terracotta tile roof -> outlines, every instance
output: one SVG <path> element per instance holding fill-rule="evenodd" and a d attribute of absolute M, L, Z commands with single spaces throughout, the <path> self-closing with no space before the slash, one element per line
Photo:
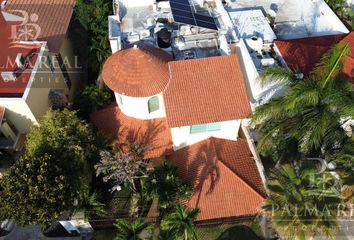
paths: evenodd
<path fill-rule="evenodd" d="M 172 140 L 170 130 L 165 119 L 140 120 L 124 115 L 116 104 L 113 104 L 92 114 L 91 119 L 97 128 L 113 140 L 117 140 L 121 144 L 136 142 L 144 143 L 150 146 L 151 150 L 146 152 L 144 157 L 145 159 L 160 157 L 165 155 L 172 151 Z"/>
<path fill-rule="evenodd" d="M 191 198 L 188 203 L 188 207 L 192 208 L 199 207 L 202 213 L 197 217 L 199 221 L 255 214 L 259 212 L 261 203 L 264 201 L 264 189 L 255 162 L 252 158 L 247 142 L 242 139 L 235 141 L 226 140 L 214 138 L 210 138 L 206 140 L 179 150 L 168 157 L 168 161 L 177 165 L 177 172 L 184 180 L 192 184 L 194 190 Z"/>
<path fill-rule="evenodd" d="M 27 44 L 23 43 L 18 43 L 18 41 L 13 38 L 11 30 L 13 26 L 18 24 L 18 22 L 6 22 L 1 13 L 0 14 L 0 72 L 17 72 L 17 81 L 5 81 L 0 75 L 0 97 L 22 97 L 23 94 L 26 88 L 32 73 L 32 70 L 38 58 L 38 54 L 43 44 L 35 44 L 31 43 Z M 28 58 L 30 60 L 27 68 L 23 71 L 18 71 L 18 67 L 15 62 L 18 53 L 22 54 L 23 58 Z"/>
<path fill-rule="evenodd" d="M 354 32 L 352 32 L 348 34 L 341 42 L 350 44 L 350 54 L 344 61 L 344 65 L 342 71 L 343 74 L 354 83 Z"/>
<path fill-rule="evenodd" d="M 16 15 L 22 16 L 21 13 L 12 12 L 15 10 L 19 10 L 27 12 L 30 16 L 33 14 L 37 14 L 38 20 L 32 23 L 37 24 L 40 28 L 40 33 L 38 39 L 34 40 L 47 41 L 49 50 L 54 53 L 59 53 L 67 31 L 70 22 L 74 7 L 76 3 L 76 0 L 8 0 L 6 6 L 5 10 Z M 31 40 L 33 39 L 28 39 L 24 36 L 20 39 L 25 40 Z M 31 38 L 27 33 L 27 37 Z"/>
<path fill-rule="evenodd" d="M 144 46 L 134 47 L 122 50 L 117 52 L 110 57 L 108 59 L 104 65 L 102 73 L 102 77 L 107 86 L 112 90 L 121 94 L 133 97 L 143 97 L 152 96 L 162 92 L 166 87 L 170 80 L 169 68 L 167 62 L 173 58 L 167 53 L 160 49 Z"/>
<path fill-rule="evenodd" d="M 172 75 L 172 80 L 164 94 L 164 98 L 166 109 L 167 120 L 171 128 L 175 127 L 238 119 L 242 119 L 247 118 L 251 111 L 250 105 L 246 91 L 245 82 L 239 61 L 236 55 L 230 55 L 228 56 L 222 56 L 205 58 L 183 61 L 175 61 L 169 63 Z"/>
<path fill-rule="evenodd" d="M 317 37 L 313 37 L 298 39 L 282 41 L 275 41 L 275 43 L 282 55 L 289 68 L 294 70 L 298 70 L 304 74 L 306 78 L 315 66 L 320 60 L 323 55 L 335 44 L 342 41 L 350 42 L 352 45 L 352 53 L 354 44 L 353 41 L 353 33 L 349 33 L 347 36 L 342 34 L 340 35 L 334 35 Z M 348 58 L 345 62 L 344 71 L 349 77 L 353 78 L 353 56 L 350 61 Z"/>

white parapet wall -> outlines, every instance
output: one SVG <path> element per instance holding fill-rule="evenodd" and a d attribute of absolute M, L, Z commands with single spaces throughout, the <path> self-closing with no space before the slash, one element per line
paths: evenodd
<path fill-rule="evenodd" d="M 32 127 L 38 125 L 38 122 L 27 103 L 26 103 L 25 99 L 21 98 L 0 98 L 0 105 L 6 108 L 6 116 L 8 119 L 15 127 L 21 134 L 25 134 L 29 132 Z"/>
<path fill-rule="evenodd" d="M 263 86 L 261 83 L 260 76 L 253 62 L 246 45 L 243 39 L 240 39 L 239 43 L 237 44 L 239 55 L 242 59 L 242 63 L 245 71 L 246 79 L 246 86 L 248 93 L 251 105 L 253 110 L 257 106 L 269 101 L 272 98 L 281 95 L 283 91 L 283 87 L 280 83 L 274 82 L 267 83 Z"/>
<path fill-rule="evenodd" d="M 149 6 L 153 5 L 155 1 L 153 0 L 119 0 L 119 3 L 120 5 L 128 8 L 129 7 L 136 7 Z"/>
<path fill-rule="evenodd" d="M 113 54 L 118 51 L 121 50 L 122 46 L 121 41 L 120 20 L 118 15 L 113 15 L 108 17 L 109 31 L 109 38 L 111 49 Z"/>

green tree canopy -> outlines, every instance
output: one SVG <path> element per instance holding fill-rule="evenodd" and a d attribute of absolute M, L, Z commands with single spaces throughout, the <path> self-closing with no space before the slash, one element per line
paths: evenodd
<path fill-rule="evenodd" d="M 180 203 L 176 205 L 175 210 L 164 218 L 161 223 L 161 227 L 162 231 L 169 232 L 170 239 L 179 240 L 197 240 L 196 228 L 194 223 L 200 211 L 198 208 L 193 209 L 189 210 L 184 209 Z"/>
<path fill-rule="evenodd" d="M 321 61 L 307 79 L 302 80 L 294 79 L 294 73 L 285 73 L 276 68 L 270 69 L 266 72 L 268 79 L 274 79 L 278 81 L 282 81 L 290 85 L 285 96 L 274 99 L 268 103 L 258 107 L 256 109 L 252 116 L 252 123 L 259 129 L 260 135 L 260 139 L 257 147 L 261 152 L 265 152 L 270 149 L 274 149 L 289 148 L 285 144 L 292 144 L 292 147 L 296 147 L 295 152 L 298 151 L 305 154 L 309 154 L 323 150 L 331 150 L 337 146 L 342 144 L 348 140 L 348 136 L 342 126 L 343 120 L 353 118 L 354 114 L 354 88 L 352 83 L 340 78 L 338 74 L 341 70 L 343 58 L 348 54 L 348 45 L 342 44 L 338 44 L 331 49 L 321 60 Z"/>
<path fill-rule="evenodd" d="M 177 167 L 174 165 L 166 162 L 156 167 L 153 171 L 148 173 L 147 178 L 144 179 L 142 192 L 144 197 L 148 200 L 152 200 L 154 198 L 158 198 L 159 202 L 160 211 L 164 211 L 173 209 L 177 203 L 181 200 L 185 199 L 189 199 L 192 191 L 191 186 L 182 181 L 182 179 L 177 176 Z"/>
<path fill-rule="evenodd" d="M 87 125 L 82 121 L 78 119 L 75 113 L 67 110 L 59 111 L 54 111 L 50 110 L 39 123 L 39 127 L 36 127 L 28 134 L 25 155 L 12 166 L 1 182 L 3 190 L 0 196 L 0 212 L 1 218 L 13 219 L 20 225 L 40 224 L 45 228 L 49 226 L 53 221 L 58 219 L 65 212 L 70 212 L 74 207 L 74 203 L 79 197 L 80 190 L 84 187 L 85 183 L 84 172 L 86 160 L 90 159 L 97 150 L 93 143 L 94 137 L 89 130 Z"/>
<path fill-rule="evenodd" d="M 108 56 L 111 54 L 108 35 L 108 20 L 107 16 L 112 13 L 112 1 L 106 0 L 78 0 L 75 7 L 75 20 L 83 27 L 87 34 L 86 39 L 79 39 L 80 41 L 75 42 L 78 49 L 83 58 L 88 56 L 88 61 L 89 67 L 93 72 L 99 72 Z M 82 45 L 83 40 L 88 40 L 88 46 Z M 81 59 L 86 61 L 87 59 Z"/>
<path fill-rule="evenodd" d="M 144 231 L 145 231 L 150 234 L 151 234 L 153 229 L 153 225 L 146 223 L 141 220 L 136 220 L 133 222 L 129 222 L 125 220 L 118 220 L 114 225 L 117 229 L 118 232 L 116 237 L 115 240 L 142 240 L 146 239 L 141 236 Z"/>
<path fill-rule="evenodd" d="M 270 211 L 272 215 L 272 220 L 277 229 L 291 239 L 298 237 L 312 237 L 316 232 L 320 232 L 330 237 L 334 234 L 337 229 L 337 224 L 336 220 L 338 211 L 342 207 L 342 200 L 340 196 L 340 186 L 336 184 L 336 180 L 330 173 L 319 173 L 315 170 L 310 168 L 301 168 L 296 170 L 293 166 L 287 164 L 272 170 L 267 184 L 270 191 L 270 196 L 267 200 L 263 208 Z"/>

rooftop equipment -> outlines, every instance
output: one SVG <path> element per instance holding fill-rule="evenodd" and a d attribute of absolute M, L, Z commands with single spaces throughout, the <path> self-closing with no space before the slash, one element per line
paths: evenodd
<path fill-rule="evenodd" d="M 164 28 L 157 32 L 157 36 L 158 46 L 161 48 L 169 48 L 171 45 L 171 32 L 170 32 L 165 28 Z"/>
<path fill-rule="evenodd" d="M 170 0 L 170 3 L 173 17 L 175 22 L 192 25 L 205 28 L 215 30 L 219 30 L 214 17 L 203 15 L 197 13 L 193 10 L 189 0 Z"/>

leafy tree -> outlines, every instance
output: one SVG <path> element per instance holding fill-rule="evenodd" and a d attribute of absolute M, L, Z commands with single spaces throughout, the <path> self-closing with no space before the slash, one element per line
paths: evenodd
<path fill-rule="evenodd" d="M 132 189 L 136 192 L 137 190 L 136 186 L 135 181 L 145 175 L 148 166 L 147 162 L 143 159 L 143 155 L 147 148 L 145 145 L 139 144 L 130 144 L 125 148 L 120 148 L 120 147 L 113 151 L 101 151 L 101 159 L 100 163 L 96 164 L 95 167 L 97 176 L 103 175 L 103 181 L 107 182 L 111 180 L 115 186 L 120 185 L 127 182 L 131 185 Z"/>
<path fill-rule="evenodd" d="M 112 11 L 111 6 L 112 2 L 108 0 L 78 0 L 76 4 L 75 11 L 75 20 L 78 21 L 87 32 L 88 48 L 85 46 L 88 50 L 88 58 L 90 67 L 93 72 L 99 72 L 104 63 L 107 58 L 111 53 L 108 37 L 108 20 L 107 16 L 111 14 Z M 77 44 L 79 48 L 83 47 Z M 83 53 L 85 50 L 82 50 Z"/>
<path fill-rule="evenodd" d="M 200 212 L 200 210 L 196 208 L 191 210 L 185 210 L 179 202 L 176 207 L 174 212 L 168 215 L 163 219 L 161 223 L 161 227 L 162 231 L 167 231 L 172 238 L 176 240 L 196 240 L 197 236 L 194 222 Z"/>
<path fill-rule="evenodd" d="M 307 79 L 304 80 L 294 79 L 295 74 L 282 72 L 277 68 L 266 71 L 266 79 L 274 79 L 290 85 L 286 95 L 272 100 L 268 103 L 257 108 L 252 116 L 252 123 L 260 130 L 260 139 L 258 144 L 258 148 L 261 152 L 265 152 L 269 149 L 279 148 L 274 143 L 295 143 L 298 147 L 299 151 L 306 154 L 315 152 L 322 149 L 329 150 L 336 146 L 345 142 L 348 138 L 342 126 L 342 119 L 350 118 L 354 116 L 354 89 L 351 83 L 337 76 L 342 66 L 342 60 L 348 53 L 348 45 L 338 44 L 329 51 L 321 60 L 321 61 Z"/>
<path fill-rule="evenodd" d="M 181 200 L 185 199 L 189 199 L 191 194 L 191 187 L 187 184 L 182 181 L 177 175 L 177 166 L 165 162 L 157 167 L 152 171 L 147 174 L 147 178 L 144 179 L 142 192 L 144 196 L 147 200 L 151 200 L 154 198 L 158 198 L 159 202 L 160 212 L 164 213 L 163 212 L 167 210 L 173 209 L 177 203 Z"/>
<path fill-rule="evenodd" d="M 84 183 L 84 172 L 86 160 L 92 158 L 92 152 L 98 151 L 92 143 L 94 137 L 85 123 L 78 119 L 75 113 L 67 110 L 61 111 L 53 111 L 51 110 L 41 119 L 39 127 L 34 127 L 27 137 L 27 143 L 24 157 L 17 161 L 10 169 L 8 173 L 1 181 L 3 191 L 0 197 L 0 213 L 2 219 L 6 218 L 13 219 L 20 225 L 40 224 L 45 228 L 49 226 L 53 221 L 63 217 L 63 213 L 73 210 L 75 199 L 77 199 Z"/>
<path fill-rule="evenodd" d="M 78 109 L 78 112 L 79 116 L 88 119 L 90 114 L 95 111 L 107 105 L 112 102 L 113 98 L 113 93 L 107 88 L 106 87 L 101 90 L 98 86 L 94 85 L 90 85 L 86 87 L 85 88 L 82 93 L 77 96 L 75 102 L 75 109 Z"/>
<path fill-rule="evenodd" d="M 105 209 L 105 205 L 102 203 L 98 201 L 98 197 L 96 192 L 90 195 L 88 189 L 82 190 L 79 198 L 78 205 L 75 209 L 74 211 L 74 215 L 81 212 L 84 214 L 84 218 L 87 222 L 92 215 L 101 216 L 105 216 L 107 213 Z"/>
<path fill-rule="evenodd" d="M 118 233 L 115 239 L 116 240 L 144 240 L 143 236 L 142 238 L 141 236 L 142 232 L 146 231 L 146 232 L 151 234 L 153 229 L 153 227 L 151 224 L 143 222 L 142 220 L 137 220 L 131 223 L 125 220 L 118 220 L 114 225 L 117 229 Z"/>
<path fill-rule="evenodd" d="M 327 3 L 338 16 L 351 31 L 354 29 L 354 11 L 353 7 L 348 4 L 347 1 L 348 0 L 326 0 Z"/>
<path fill-rule="evenodd" d="M 330 174 L 325 172 L 320 174 L 314 170 L 309 168 L 304 168 L 296 169 L 288 164 L 272 170 L 267 184 L 270 191 L 270 196 L 263 208 L 272 212 L 272 220 L 277 229 L 284 234 L 290 239 L 312 237 L 318 232 L 323 233 L 330 237 L 334 234 L 337 229 L 337 224 L 336 219 L 339 207 L 342 207 L 342 201 L 340 197 L 340 188 L 336 183 L 336 179 Z"/>

